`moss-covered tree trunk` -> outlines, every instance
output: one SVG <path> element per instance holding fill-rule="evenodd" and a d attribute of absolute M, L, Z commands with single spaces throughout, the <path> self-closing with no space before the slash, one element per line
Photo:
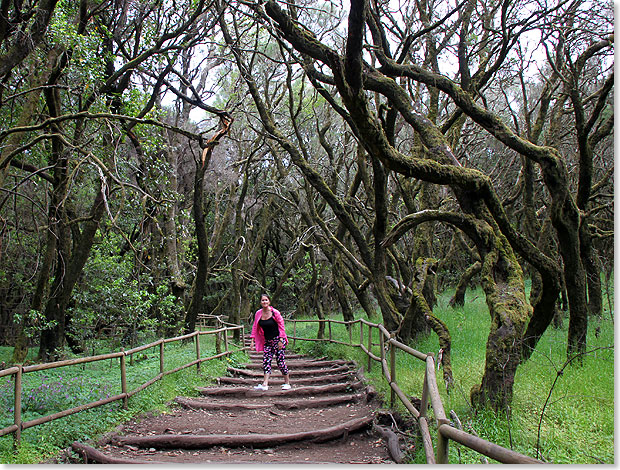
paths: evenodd
<path fill-rule="evenodd" d="M 473 406 L 484 406 L 489 405 L 496 410 L 507 410 L 511 403 L 513 394 L 513 388 L 516 372 L 521 360 L 520 343 L 528 321 L 531 315 L 531 309 L 526 298 L 522 269 L 507 241 L 502 235 L 495 233 L 492 250 L 483 258 L 482 285 L 486 295 L 487 304 L 491 318 L 490 332 L 487 341 L 485 366 L 481 384 L 473 387 L 470 393 Z"/>
<path fill-rule="evenodd" d="M 450 391 L 454 383 L 451 364 L 451 336 L 446 324 L 440 319 L 434 315 L 424 296 L 414 286 L 410 308 L 422 313 L 422 318 L 427 325 L 437 334 L 440 350 L 441 362 L 437 365 L 442 367 L 444 382 L 448 391 Z"/>
<path fill-rule="evenodd" d="M 603 308 L 603 301 L 601 277 L 601 270 L 598 262 L 596 256 L 592 242 L 592 238 L 588 230 L 587 224 L 587 220 L 583 222 L 580 229 L 581 255 L 583 265 L 586 272 L 587 278 L 588 310 L 589 315 L 602 316 Z"/>
<path fill-rule="evenodd" d="M 567 354 L 569 357 L 573 355 L 585 352 L 588 322 L 587 313 L 588 313 L 586 272 L 581 260 L 579 251 L 578 230 L 576 227 L 573 231 L 568 230 L 558 231 L 558 237 L 560 240 L 560 249 L 564 263 L 564 270 L 569 309 L 570 314 L 569 319 Z"/>
<path fill-rule="evenodd" d="M 350 302 L 347 295 L 346 284 L 341 273 L 340 267 L 342 263 L 338 255 L 336 264 L 333 267 L 333 271 L 334 287 L 338 301 L 342 311 L 344 321 L 353 321 L 354 317 Z"/>

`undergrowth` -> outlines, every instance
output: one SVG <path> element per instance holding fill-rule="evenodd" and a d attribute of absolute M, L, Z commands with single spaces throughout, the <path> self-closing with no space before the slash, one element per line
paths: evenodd
<path fill-rule="evenodd" d="M 465 430 L 504 447 L 553 463 L 572 464 L 614 463 L 614 324 L 608 313 L 604 319 L 590 318 L 586 353 L 581 364 L 576 361 L 562 369 L 566 361 L 568 317 L 564 321 L 564 326 L 558 329 L 550 327 L 541 339 L 531 359 L 518 368 L 510 417 L 487 410 L 473 410 L 468 396 L 472 386 L 480 383 L 483 374 L 490 319 L 482 291 L 468 291 L 465 307 L 454 309 L 448 306 L 448 295 L 441 296 L 433 312 L 447 324 L 452 337 L 452 364 L 455 383 L 451 393 L 447 393 L 441 370 L 437 371 L 437 379 L 447 416 L 453 409 Z M 390 388 L 382 376 L 380 364 L 373 361 L 370 372 L 367 371 L 367 356 L 359 349 L 337 344 L 297 341 L 297 349 L 306 353 L 354 360 L 365 367 L 365 375 L 383 396 L 387 407 L 390 397 Z M 408 397 L 421 397 L 424 374 L 424 362 L 398 350 L 396 380 Z M 450 446 L 450 463 L 480 463 L 481 455 L 451 441 Z M 439 347 L 436 334 L 431 333 L 428 337 L 412 342 L 409 346 L 424 353 L 433 352 L 437 358 Z M 299 323 L 297 327 L 297 337 L 316 338 L 317 325 Z M 350 336 L 343 325 L 332 326 L 333 339 L 348 342 Z M 424 451 L 418 441 L 418 449 L 410 463 L 425 463 Z M 353 343 L 359 342 L 359 324 L 353 327 Z M 406 415 L 407 411 L 397 398 L 397 411 Z M 376 345 L 372 351 L 378 355 L 380 350 Z M 381 323 L 378 316 L 370 321 Z M 367 344 L 367 328 L 363 344 Z M 374 343 L 379 342 L 375 330 Z"/>

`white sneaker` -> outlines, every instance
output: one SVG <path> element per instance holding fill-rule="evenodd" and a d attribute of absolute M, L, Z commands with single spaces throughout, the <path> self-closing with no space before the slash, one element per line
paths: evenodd
<path fill-rule="evenodd" d="M 268 390 L 268 386 L 262 385 L 264 384 L 260 384 L 254 387 L 255 390 L 261 390 L 266 391 Z"/>
<path fill-rule="evenodd" d="M 284 383 L 286 384 L 283 384 L 281 388 L 283 389 L 281 390 L 290 390 L 292 385 Z"/>

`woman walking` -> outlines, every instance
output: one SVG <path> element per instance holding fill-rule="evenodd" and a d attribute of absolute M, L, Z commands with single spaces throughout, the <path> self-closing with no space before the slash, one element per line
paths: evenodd
<path fill-rule="evenodd" d="M 256 351 L 263 351 L 263 366 L 264 378 L 262 383 L 254 387 L 256 390 L 268 390 L 268 384 L 271 373 L 271 363 L 274 356 L 279 369 L 284 377 L 283 390 L 289 390 L 291 387 L 289 379 L 289 372 L 285 362 L 285 349 L 288 342 L 284 326 L 284 321 L 279 311 L 274 308 L 270 305 L 270 299 L 268 295 L 264 294 L 260 298 L 261 308 L 256 312 L 251 334 L 251 342 L 250 349 L 256 348 Z"/>

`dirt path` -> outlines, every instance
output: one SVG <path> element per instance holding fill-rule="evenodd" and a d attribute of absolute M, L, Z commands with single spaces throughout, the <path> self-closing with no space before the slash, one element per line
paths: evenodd
<path fill-rule="evenodd" d="M 143 417 L 124 424 L 114 433 L 108 435 L 94 447 L 76 442 L 72 448 L 87 463 L 305 463 L 393 463 L 386 443 L 373 425 L 379 405 L 372 390 L 361 381 L 353 363 L 316 359 L 290 354 L 287 358 L 292 386 L 292 390 L 281 390 L 282 377 L 275 367 L 268 391 L 254 390 L 262 377 L 261 361 L 263 354 L 250 353 L 251 362 L 240 368 L 229 368 L 229 375 L 218 379 L 218 385 L 199 389 L 199 398 L 177 397 L 167 414 Z"/>

